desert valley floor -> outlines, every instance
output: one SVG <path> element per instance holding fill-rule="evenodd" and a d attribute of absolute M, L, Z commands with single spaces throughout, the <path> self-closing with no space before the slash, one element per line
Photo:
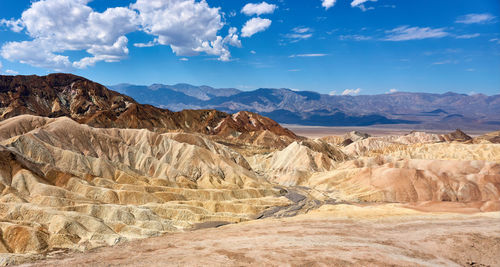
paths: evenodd
<path fill-rule="evenodd" d="M 74 253 L 59 255 L 51 255 L 51 259 L 40 262 L 32 266 L 66 265 L 71 266 L 187 266 L 274 266 L 278 265 L 307 266 L 498 266 L 499 262 L 500 238 L 499 213 L 492 213 L 469 215 L 438 212 L 421 212 L 391 204 L 364 207 L 345 205 L 336 206 L 328 205 L 307 214 L 285 219 L 267 219 L 176 234 L 130 242 L 85 253 Z"/>
<path fill-rule="evenodd" d="M 123 265 L 162 266 L 292 265 L 387 266 L 500 266 L 500 132 L 480 133 L 415 131 L 378 133 L 373 136 L 357 131 L 350 131 L 314 138 L 300 136 L 268 118 L 246 111 L 230 114 L 213 110 L 187 110 L 175 112 L 137 103 L 132 99 L 78 76 L 58 74 L 46 76 L 0 76 L 0 215 L 0 265 L 21 264 L 43 266 L 119 266 Z"/>

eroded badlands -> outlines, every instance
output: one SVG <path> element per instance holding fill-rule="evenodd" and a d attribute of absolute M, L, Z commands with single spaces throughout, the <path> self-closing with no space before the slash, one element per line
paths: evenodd
<path fill-rule="evenodd" d="M 177 131 L 161 133 L 144 129 L 95 128 L 64 117 L 54 118 L 21 115 L 0 122 L 0 196 L 1 264 L 29 262 L 59 255 L 55 260 L 43 261 L 38 264 L 167 265 L 253 265 L 306 264 L 420 265 L 461 265 L 476 263 L 493 266 L 500 264 L 500 150 L 494 133 L 472 139 L 460 132 L 444 135 L 415 132 L 404 135 L 372 137 L 354 132 L 342 136 L 308 139 L 262 130 L 221 136 Z M 87 251 L 102 246 L 115 246 L 91 252 Z M 202 228 L 233 224 L 217 228 Z M 70 254 L 77 250 L 84 254 Z M 141 241 L 132 240 L 156 237 Z"/>

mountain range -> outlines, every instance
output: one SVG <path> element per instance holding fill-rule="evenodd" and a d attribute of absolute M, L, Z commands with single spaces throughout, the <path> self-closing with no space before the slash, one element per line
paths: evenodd
<path fill-rule="evenodd" d="M 413 128 L 442 129 L 451 129 L 459 127 L 467 129 L 497 129 L 500 124 L 500 95 L 489 96 L 481 94 L 468 95 L 450 92 L 442 94 L 399 92 L 389 94 L 352 96 L 348 95 L 330 95 L 309 91 L 296 91 L 288 89 L 278 89 L 262 88 L 251 91 L 242 91 L 232 88 L 218 89 L 207 86 L 195 86 L 187 84 L 166 85 L 158 84 L 147 86 L 123 84 L 108 87 L 114 90 L 132 97 L 138 102 L 176 111 L 187 109 L 215 109 L 226 112 L 232 113 L 243 110 L 255 112 L 268 117 L 280 123 L 316 126 L 364 126 L 380 124 L 411 124 Z"/>
<path fill-rule="evenodd" d="M 121 128 L 150 129 L 160 133 L 175 130 L 223 136 L 259 131 L 269 131 L 280 136 L 286 136 L 293 139 L 298 137 L 292 132 L 283 128 L 277 123 L 268 118 L 249 112 L 240 112 L 233 115 L 215 110 L 186 110 L 175 112 L 145 104 L 140 104 L 130 97 L 108 89 L 102 85 L 72 74 L 52 74 L 45 76 L 0 76 L 0 121 L 24 114 L 42 116 L 51 118 L 67 116 L 77 122 L 100 128 L 110 127 Z"/>

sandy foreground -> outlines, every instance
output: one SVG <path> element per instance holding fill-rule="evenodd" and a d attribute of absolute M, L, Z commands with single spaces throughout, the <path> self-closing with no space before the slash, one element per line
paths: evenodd
<path fill-rule="evenodd" d="M 171 234 L 159 237 L 134 241 L 81 253 L 56 254 L 43 261 L 36 262 L 27 266 L 261 266 L 460 266 L 500 266 L 500 212 L 467 214 L 439 212 L 422 212 L 396 204 L 361 206 L 343 204 L 339 205 L 326 205 L 307 214 L 289 218 L 256 220 L 249 222 L 187 232 Z"/>

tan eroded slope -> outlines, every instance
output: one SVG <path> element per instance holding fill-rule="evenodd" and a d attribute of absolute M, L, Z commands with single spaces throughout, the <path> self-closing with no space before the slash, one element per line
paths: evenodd
<path fill-rule="evenodd" d="M 123 129 L 99 129 L 79 124 L 68 118 L 50 119 L 25 115 L 0 122 L 1 150 L 4 165 L 0 169 L 0 185 L 2 189 L 0 209 L 3 251 L 16 253 L 41 252 L 57 248 L 85 249 L 102 245 L 111 245 L 128 239 L 141 238 L 191 227 L 195 224 L 212 221 L 237 222 L 248 220 L 269 207 L 286 205 L 290 202 L 281 196 L 277 189 L 250 170 L 247 162 L 237 152 L 198 135 L 182 134 L 158 134 L 145 130 Z"/>
<path fill-rule="evenodd" d="M 269 131 L 256 131 L 223 137 L 182 132 L 160 133 L 142 129 L 96 128 L 76 122 L 66 117 L 54 118 L 22 115 L 0 122 L 0 203 L 1 229 L 0 252 L 9 253 L 5 261 L 19 259 L 19 254 L 47 252 L 63 248 L 81 250 L 194 228 L 200 228 L 248 221 L 256 218 L 292 216 L 319 208 L 318 212 L 324 212 L 324 203 L 352 203 L 341 210 L 327 206 L 337 215 L 344 214 L 348 217 L 362 214 L 366 217 L 382 218 L 377 208 L 357 210 L 359 204 L 377 205 L 389 202 L 398 202 L 411 210 L 392 210 L 401 216 L 419 211 L 448 211 L 472 213 L 500 211 L 500 188 L 499 145 L 488 143 L 447 142 L 435 135 L 423 133 L 413 133 L 405 136 L 367 137 L 360 135 L 348 135 L 357 140 L 349 144 L 331 143 L 324 139 L 296 141 Z M 231 121 L 242 120 L 252 126 L 252 116 L 241 113 Z"/>
<path fill-rule="evenodd" d="M 342 164 L 332 171 L 314 174 L 304 185 L 328 192 L 332 198 L 348 201 L 395 202 L 405 203 L 409 202 L 446 201 L 470 203 L 477 202 L 484 206 L 483 211 L 500 210 L 500 165 L 494 162 L 478 161 L 454 161 L 403 159 L 398 160 L 390 157 L 378 157 L 376 158 L 363 158 L 350 161 Z"/>

